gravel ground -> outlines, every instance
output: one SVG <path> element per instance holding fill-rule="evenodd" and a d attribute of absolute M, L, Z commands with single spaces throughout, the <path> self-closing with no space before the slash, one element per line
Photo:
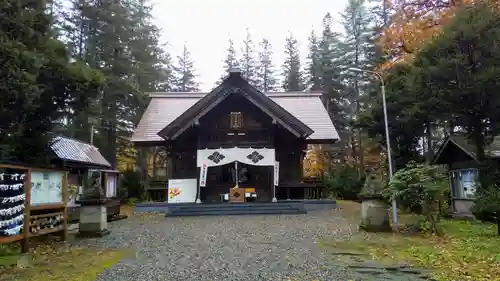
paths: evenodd
<path fill-rule="evenodd" d="M 132 216 L 128 219 L 111 223 L 109 227 L 111 234 L 99 239 L 87 239 L 79 241 L 77 245 L 85 245 L 106 248 L 127 248 L 134 249 L 136 253 L 135 257 L 124 260 L 102 274 L 96 281 L 151 281 L 176 280 L 189 281 L 221 280 L 238 281 L 271 280 L 275 281 L 284 280 L 347 280 L 354 279 L 351 272 L 341 266 L 336 266 L 316 244 L 319 239 L 343 239 L 349 237 L 355 228 L 336 210 L 310 212 L 306 215 L 199 217 L 184 217 L 166 218 L 160 215 L 149 217 Z"/>

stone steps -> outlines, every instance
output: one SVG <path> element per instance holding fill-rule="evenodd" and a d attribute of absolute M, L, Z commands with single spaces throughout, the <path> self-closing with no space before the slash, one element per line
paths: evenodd
<path fill-rule="evenodd" d="M 232 203 L 210 204 L 175 204 L 161 203 L 143 206 L 139 205 L 136 206 L 136 212 L 149 212 L 153 211 L 166 213 L 168 217 L 183 216 L 212 216 L 235 215 L 261 215 L 284 214 L 306 214 L 307 210 L 302 202 L 278 203 L 270 203 Z"/>

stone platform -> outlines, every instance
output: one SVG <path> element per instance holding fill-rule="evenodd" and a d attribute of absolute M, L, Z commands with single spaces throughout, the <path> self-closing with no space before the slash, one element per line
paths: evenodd
<path fill-rule="evenodd" d="M 135 212 L 158 212 L 167 214 L 169 217 L 178 216 L 206 216 L 213 215 L 217 216 L 230 215 L 261 215 L 284 214 L 305 214 L 310 210 L 334 209 L 336 206 L 335 200 L 283 200 L 275 203 L 269 202 L 235 203 L 203 203 L 199 204 L 193 203 L 171 203 L 165 202 L 141 203 L 136 205 Z"/>

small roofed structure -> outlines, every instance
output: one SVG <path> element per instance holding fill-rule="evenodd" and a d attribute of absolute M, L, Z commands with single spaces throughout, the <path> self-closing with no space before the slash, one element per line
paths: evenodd
<path fill-rule="evenodd" d="M 451 135 L 446 137 L 438 147 L 437 151 L 433 160 L 433 164 L 448 166 L 451 191 L 452 210 L 455 216 L 460 217 L 473 217 L 470 210 L 473 204 L 474 195 L 478 179 L 480 162 L 477 158 L 477 148 L 473 141 L 462 135 Z M 486 145 L 485 150 L 485 157 L 492 159 L 500 159 L 500 137 L 496 136 L 490 144 Z"/>
<path fill-rule="evenodd" d="M 74 202 L 83 191 L 83 187 L 89 184 L 91 179 L 97 180 L 102 189 L 104 195 L 109 199 L 107 203 L 108 216 L 113 217 L 119 215 L 120 202 L 117 192 L 117 187 L 119 171 L 113 170 L 111 165 L 100 152 L 98 148 L 93 145 L 71 138 L 61 136 L 53 137 L 53 139 L 50 147 L 55 156 L 51 162 L 58 167 L 69 169 L 68 178 L 68 185 L 72 185 L 77 187 L 69 203 L 70 220 L 78 220 L 78 215 L 79 205 Z"/>
<path fill-rule="evenodd" d="M 230 188 L 242 188 L 243 194 L 251 197 L 257 201 L 273 201 L 280 199 L 304 198 L 307 194 L 315 194 L 319 197 L 320 192 L 309 192 L 307 186 L 302 183 L 302 165 L 308 144 L 332 144 L 340 138 L 322 101 L 322 94 L 310 92 L 277 92 L 263 93 L 248 83 L 242 76 L 240 71 L 232 70 L 222 83 L 208 93 L 150 93 L 151 100 L 134 133 L 131 140 L 137 146 L 164 146 L 167 152 L 167 176 L 170 184 L 180 187 L 168 193 L 169 202 L 210 202 L 227 201 L 230 197 L 239 202 L 241 198 L 232 197 Z"/>
<path fill-rule="evenodd" d="M 53 139 L 51 145 L 51 149 L 55 154 L 59 160 L 64 161 L 65 166 L 73 166 L 77 167 L 83 165 L 88 168 L 96 168 L 107 169 L 111 168 L 111 164 L 106 160 L 100 152 L 98 148 L 90 144 L 74 139 L 66 137 L 58 136 Z"/>

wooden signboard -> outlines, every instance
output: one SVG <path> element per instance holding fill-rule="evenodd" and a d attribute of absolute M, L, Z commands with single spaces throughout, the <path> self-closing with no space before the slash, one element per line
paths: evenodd
<path fill-rule="evenodd" d="M 66 205 L 68 198 L 67 172 L 58 170 L 32 168 L 20 166 L 0 164 L 0 244 L 4 244 L 22 240 L 23 252 L 28 251 L 28 242 L 30 237 L 38 236 L 58 232 L 62 234 L 64 241 L 67 237 L 67 210 Z"/>

